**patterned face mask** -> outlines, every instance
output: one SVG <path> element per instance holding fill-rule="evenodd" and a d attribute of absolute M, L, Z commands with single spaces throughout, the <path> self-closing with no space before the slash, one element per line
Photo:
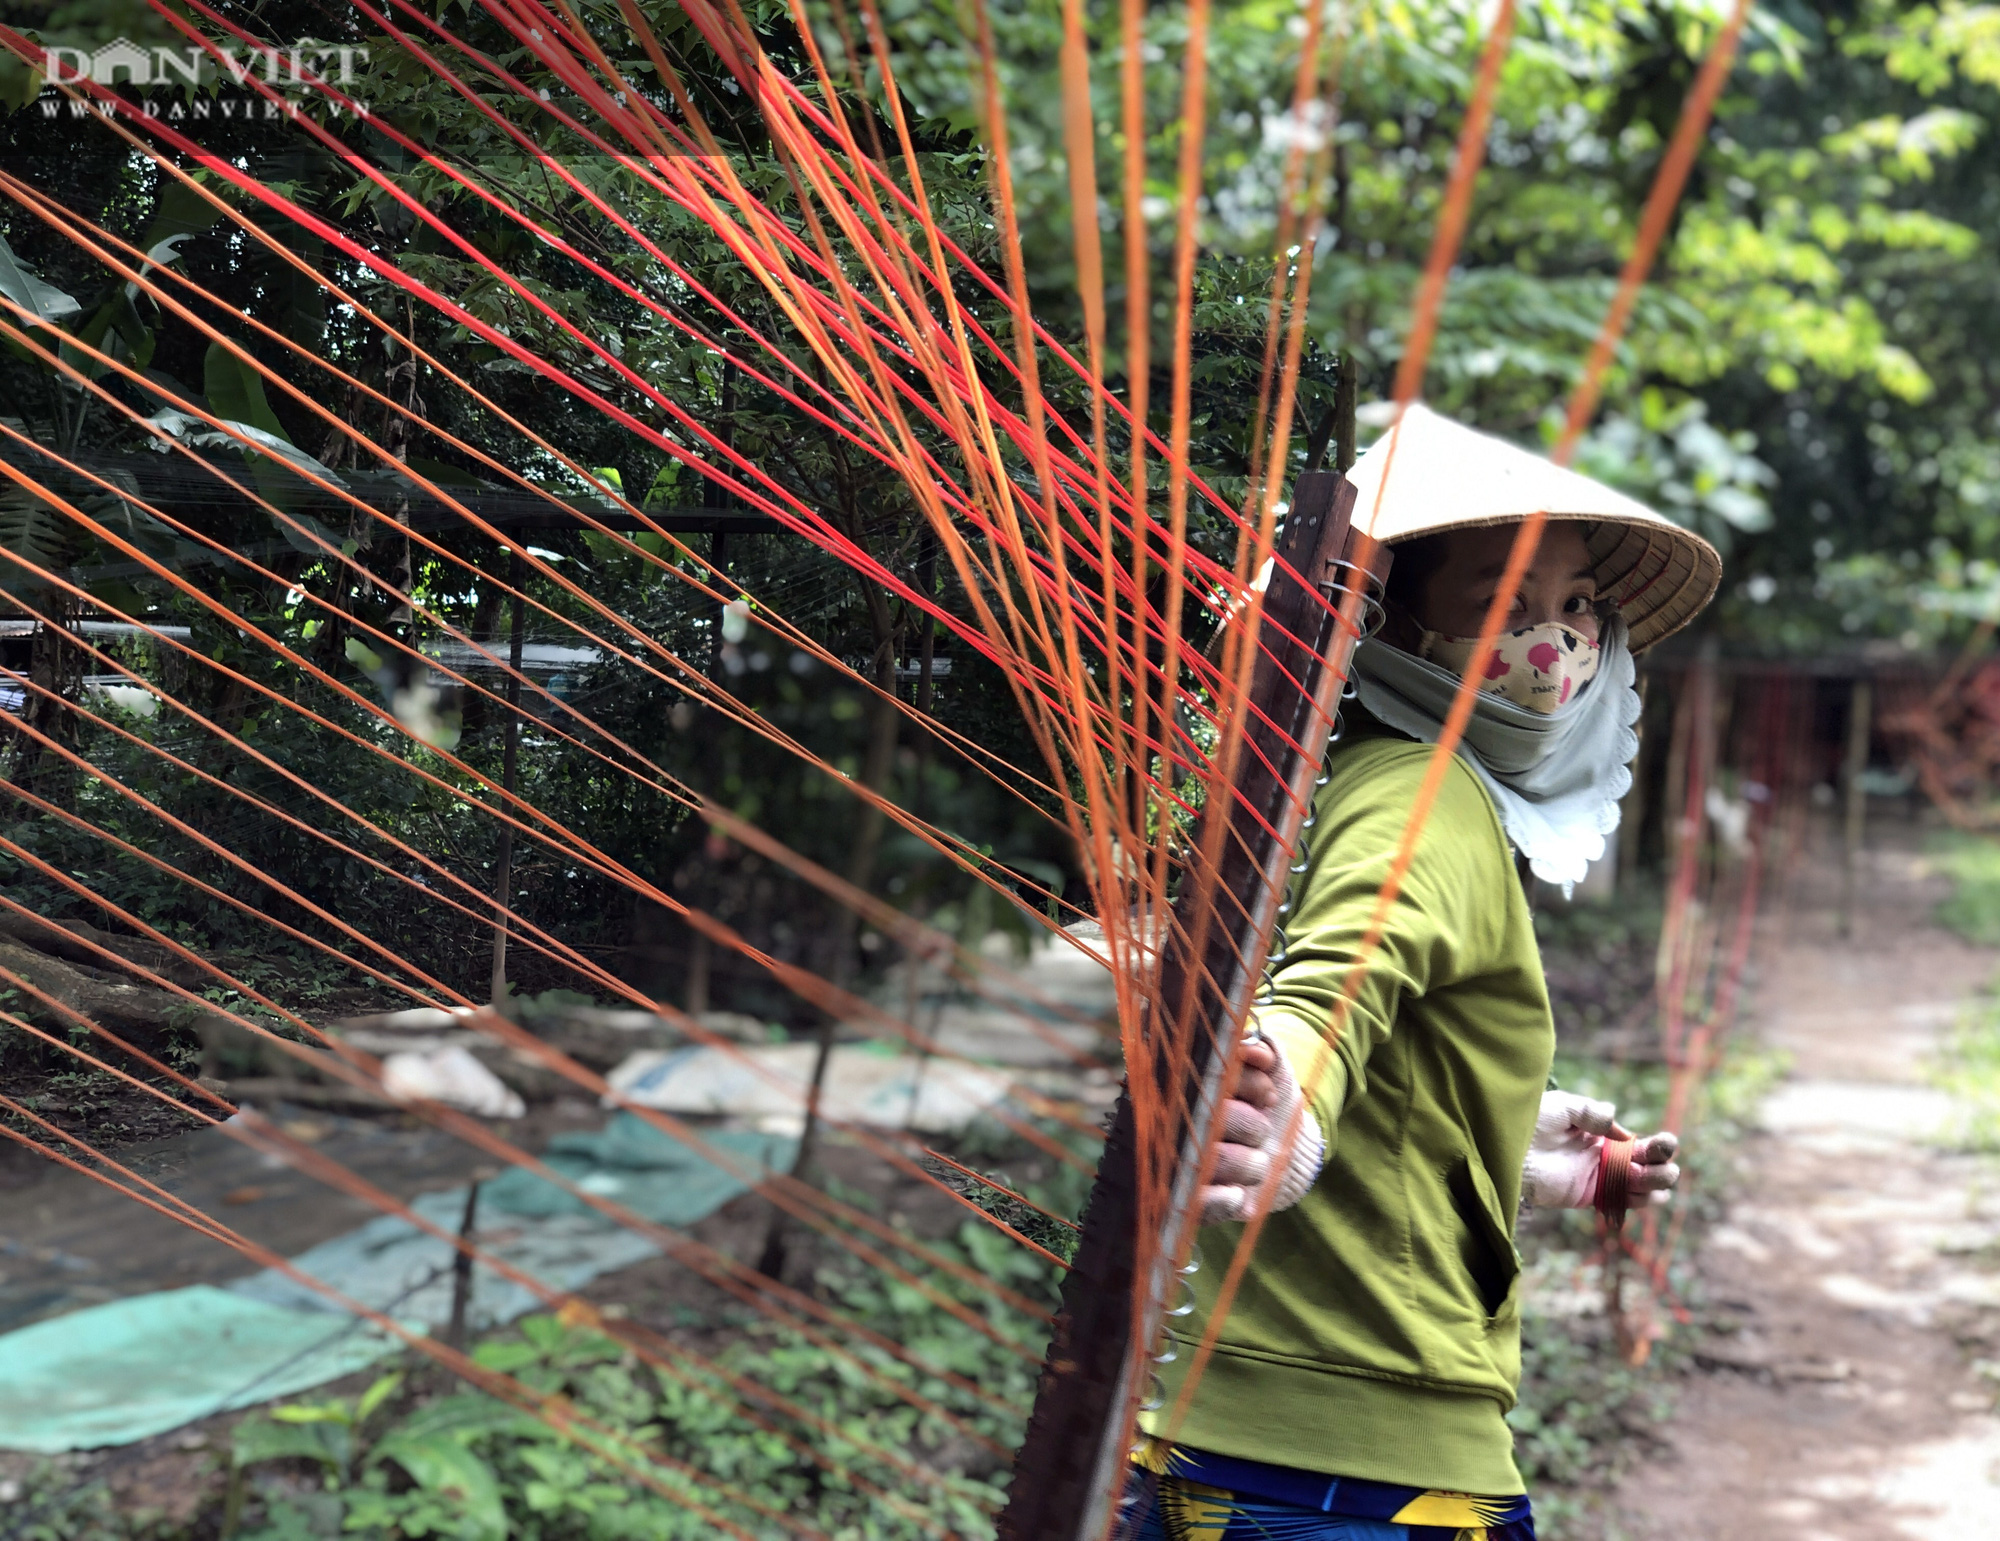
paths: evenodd
<path fill-rule="evenodd" d="M 1486 667 L 1480 690 L 1502 696 L 1528 709 L 1550 715 L 1570 701 L 1597 674 L 1600 658 L 1599 644 L 1562 622 L 1550 622 L 1501 634 Z M 1418 655 L 1439 666 L 1462 674 L 1478 645 L 1478 638 L 1460 638 L 1426 631 Z"/>

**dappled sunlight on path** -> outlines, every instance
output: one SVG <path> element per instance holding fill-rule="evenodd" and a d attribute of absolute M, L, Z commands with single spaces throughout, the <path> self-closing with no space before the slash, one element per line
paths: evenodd
<path fill-rule="evenodd" d="M 1867 897 L 1851 940 L 1836 934 L 1837 875 L 1824 860 L 1809 862 L 1789 913 L 1767 917 L 1754 1024 L 1765 1044 L 1790 1056 L 1790 1073 L 1765 1104 L 1741 1191 L 1701 1257 L 1709 1302 L 1726 1330 L 1704 1334 L 1661 1453 L 1644 1464 L 1619 1492 L 1620 1523 L 1627 1541 L 1884 1541 L 1947 1541 L 2000 1535 L 2000 1421 L 1980 1361 L 2000 1362 L 2000 1162 L 1943 1148 L 1954 1106 L 1928 1079 L 1929 1065 L 1951 1023 L 2000 967 L 2000 955 L 1965 943 L 1930 919 L 1944 887 L 1917 854 L 1921 838 L 1905 825 L 1880 831 L 1862 886 Z"/>

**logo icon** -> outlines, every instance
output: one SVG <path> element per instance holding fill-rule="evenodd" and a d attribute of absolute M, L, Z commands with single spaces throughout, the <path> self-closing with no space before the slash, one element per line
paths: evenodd
<path fill-rule="evenodd" d="M 141 45 L 121 36 L 93 50 L 72 46 L 47 46 L 43 51 L 44 73 L 51 85 L 167 89 L 174 95 L 163 111 L 160 100 L 146 99 L 142 111 L 147 118 L 275 118 L 297 116 L 303 103 L 299 93 L 350 86 L 371 52 L 367 47 L 303 41 L 288 47 L 267 46 L 243 50 Z M 120 99 L 89 100 L 73 94 L 67 106 L 72 117 L 97 112 L 112 116 L 131 107 Z M 367 103 L 334 96 L 324 104 L 332 116 L 368 117 Z M 52 91 L 41 98 L 43 116 L 54 117 L 64 109 L 61 95 Z M 241 88 L 238 95 L 205 92 L 213 84 Z"/>
<path fill-rule="evenodd" d="M 352 85 L 357 64 L 366 64 L 369 48 L 304 41 L 289 48 L 270 46 L 242 51 L 223 49 L 212 55 L 199 47 L 143 46 L 121 36 L 92 51 L 71 45 L 44 48 L 44 72 L 51 80 L 92 82 L 101 85 L 161 86 L 174 84 L 199 85 L 209 78 L 223 74 L 240 86 L 256 75 L 272 86 L 304 87 L 321 84 Z"/>

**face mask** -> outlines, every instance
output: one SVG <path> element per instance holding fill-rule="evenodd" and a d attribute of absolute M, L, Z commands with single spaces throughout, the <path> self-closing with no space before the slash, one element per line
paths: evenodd
<path fill-rule="evenodd" d="M 1600 645 L 1558 621 L 1501 634 L 1486 665 L 1481 691 L 1502 696 L 1526 708 L 1549 715 L 1568 703 L 1596 675 L 1600 660 Z M 1478 638 L 1459 638 L 1426 631 L 1418 656 L 1461 675 L 1478 646 Z"/>

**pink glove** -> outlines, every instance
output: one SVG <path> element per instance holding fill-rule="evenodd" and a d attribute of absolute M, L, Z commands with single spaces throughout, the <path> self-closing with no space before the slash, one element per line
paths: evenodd
<path fill-rule="evenodd" d="M 1615 1105 L 1557 1091 L 1543 1094 L 1536 1128 L 1524 1166 L 1523 1198 L 1529 1206 L 1551 1208 L 1589 1208 L 1596 1202 L 1600 1167 L 1600 1150 L 1606 1138 L 1622 1140 L 1635 1138 L 1617 1123 Z M 1674 1159 L 1679 1145 L 1675 1134 L 1662 1132 L 1639 1141 L 1633 1152 L 1628 1188 L 1633 1208 L 1668 1203 L 1681 1174 Z"/>
<path fill-rule="evenodd" d="M 1291 1067 L 1277 1044 L 1258 1035 L 1245 1040 L 1235 1094 L 1223 1104 L 1223 1134 L 1210 1184 L 1202 1191 L 1202 1221 L 1206 1224 L 1253 1219 L 1274 1161 L 1284 1155 L 1280 1148 L 1303 1097 Z M 1268 1212 L 1277 1212 L 1298 1203 L 1318 1175 L 1325 1158 L 1324 1136 L 1310 1108 L 1298 1113 L 1298 1131 L 1283 1171 L 1269 1195 Z"/>

